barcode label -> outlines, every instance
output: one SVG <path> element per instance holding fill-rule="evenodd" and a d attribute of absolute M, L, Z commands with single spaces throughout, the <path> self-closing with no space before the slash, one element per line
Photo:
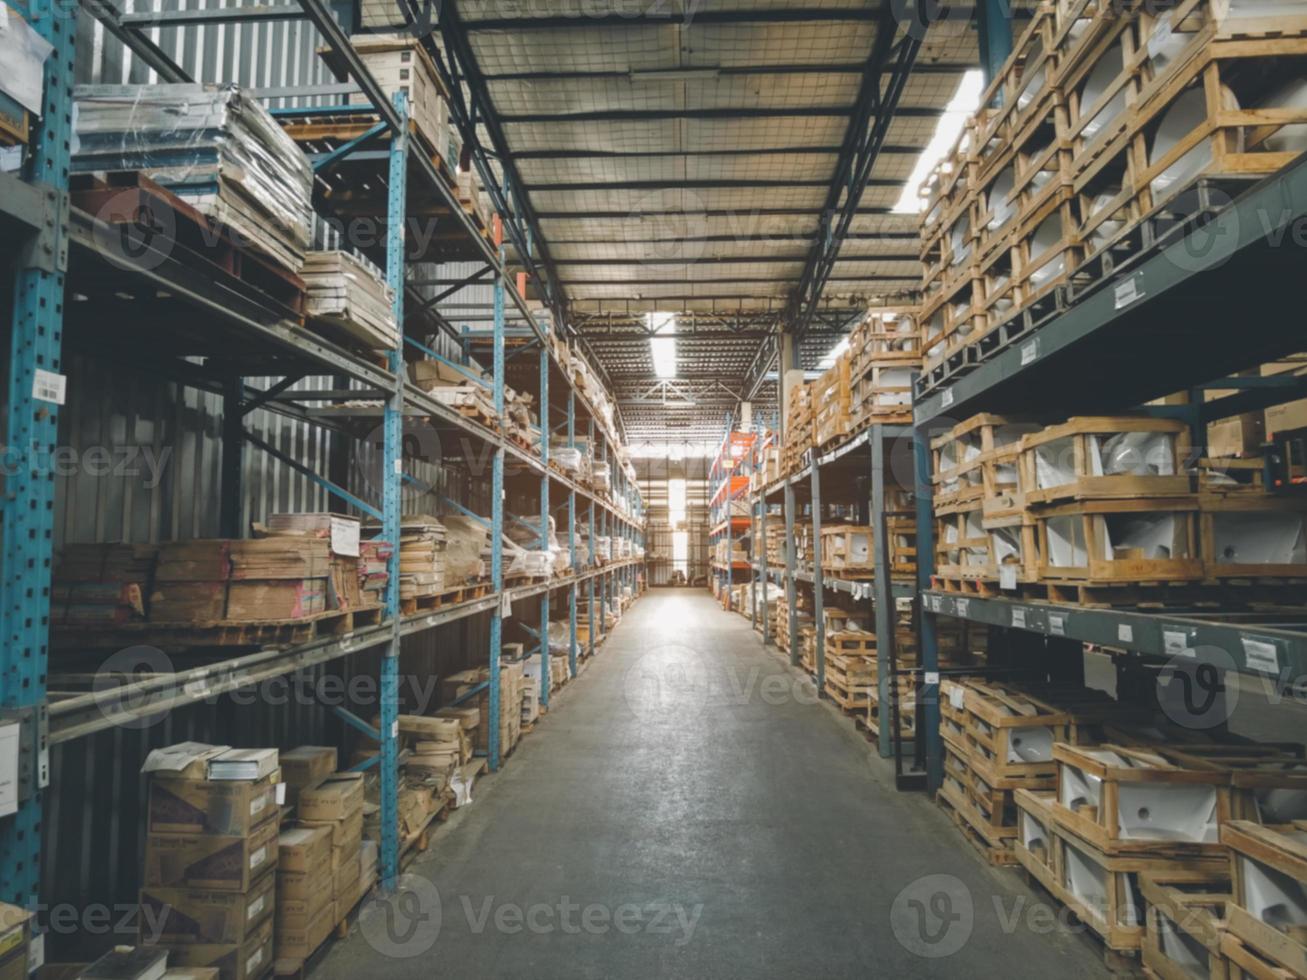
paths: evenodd
<path fill-rule="evenodd" d="M 1170 657 L 1181 656 L 1191 658 L 1195 657 L 1196 653 L 1190 646 L 1187 632 L 1180 630 L 1171 630 L 1163 629 L 1163 637 L 1164 653 Z"/>
<path fill-rule="evenodd" d="M 34 371 L 32 394 L 33 398 L 61 405 L 65 404 L 67 380 L 64 375 L 38 368 Z"/>
<path fill-rule="evenodd" d="M 1270 674 L 1278 674 L 1280 669 L 1277 649 L 1274 643 L 1250 638 L 1242 638 L 1242 644 L 1248 669 Z"/>
<path fill-rule="evenodd" d="M 1125 624 L 1118 624 L 1117 635 L 1120 642 L 1128 643 L 1133 642 L 1133 631 L 1132 626 Z"/>
<path fill-rule="evenodd" d="M 1021 347 L 1020 360 L 1021 365 L 1024 366 L 1034 362 L 1038 357 L 1038 339 L 1033 339 Z"/>
<path fill-rule="evenodd" d="M 1051 634 L 1061 636 L 1065 635 L 1065 621 L 1063 616 L 1059 615 L 1049 615 L 1049 630 Z"/>
<path fill-rule="evenodd" d="M 1011 616 L 1011 625 L 1015 628 L 1020 628 L 1024 629 L 1026 626 L 1026 611 L 1023 609 L 1013 609 Z"/>
<path fill-rule="evenodd" d="M 1115 285 L 1114 293 L 1114 304 L 1117 311 L 1135 302 L 1143 296 L 1143 292 L 1138 283 L 1137 275 Z"/>
<path fill-rule="evenodd" d="M 947 408 L 953 404 L 954 400 L 954 392 L 950 389 L 948 389 L 943 392 L 941 399 L 941 407 Z"/>

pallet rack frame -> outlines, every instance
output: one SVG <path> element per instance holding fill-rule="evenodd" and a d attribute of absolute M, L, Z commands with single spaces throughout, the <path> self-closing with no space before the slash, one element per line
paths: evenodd
<path fill-rule="evenodd" d="M 40 790 L 45 784 L 49 747 L 368 649 L 381 648 L 381 731 L 342 710 L 343 721 L 379 736 L 380 754 L 360 768 L 382 763 L 381 878 L 390 887 L 398 871 L 397 754 L 398 662 L 402 638 L 474 616 L 490 615 L 489 683 L 492 718 L 500 696 L 498 627 L 505 607 L 537 597 L 541 600 L 542 703 L 547 703 L 549 594 L 566 588 L 570 607 L 570 673 L 577 674 L 576 601 L 581 584 L 608 592 L 610 580 L 639 585 L 635 559 L 577 567 L 575 541 L 576 497 L 587 499 L 592 531 L 595 513 L 640 548 L 644 542 L 642 502 L 618 466 L 611 502 L 548 464 L 550 374 L 557 371 L 566 392 L 568 444 L 574 445 L 578 405 L 586 411 L 593 446 L 596 414 L 556 360 L 548 333 L 510 281 L 501 232 L 494 246 L 479 233 L 427 156 L 408 146 L 405 100 L 387 98 L 321 0 L 301 0 L 301 7 L 382 122 L 377 166 L 388 176 L 386 267 L 397 323 L 403 324 L 406 282 L 403 229 L 410 165 L 442 197 L 462 235 L 488 266 L 463 284 L 493 274 L 493 384 L 496 408 L 502 413 L 505 384 L 505 344 L 510 316 L 525 323 L 539 351 L 542 421 L 539 459 L 495 430 L 463 417 L 406 382 L 401 349 L 389 350 L 385 368 L 285 322 L 273 322 L 153 244 L 137 256 L 120 256 L 118 273 L 134 283 L 165 290 L 177 301 L 201 311 L 234 337 L 294 357 L 303 370 L 261 390 L 235 375 L 218 380 L 178 364 L 169 365 L 178 382 L 224 395 L 223 532 L 235 525 L 241 494 L 238 461 L 247 441 L 304 472 L 307 468 L 246 434 L 238 419 L 258 407 L 328 428 L 346 419 L 380 415 L 383 431 L 382 502 L 378 509 L 310 470 L 306 475 L 331 494 L 383 521 L 382 537 L 398 542 L 402 472 L 401 426 L 405 415 L 421 415 L 492 448 L 492 526 L 502 530 L 504 464 L 508 460 L 539 475 L 542 534 L 548 535 L 550 487 L 567 490 L 570 575 L 545 582 L 506 587 L 502 579 L 502 539 L 493 537 L 493 590 L 484 597 L 403 617 L 398 596 L 399 547 L 393 549 L 383 622 L 287 649 L 265 650 L 46 704 L 53 531 L 53 476 L 37 464 L 56 446 L 65 277 L 70 249 L 87 262 L 95 257 L 100 224 L 94 216 L 68 207 L 68 179 L 76 21 L 42 4 L 18 11 L 56 47 L 45 69 L 45 115 L 35 134 L 24 179 L 0 173 L 0 220 L 20 244 L 9 257 L 15 277 L 7 436 L 34 448 L 32 461 L 8 483 L 4 506 L 3 629 L 7 642 L 0 658 L 0 719 L 21 722 L 24 751 L 20 811 L 0 820 L 0 900 L 37 908 L 41 846 Z M 142 32 L 103 4 L 90 11 L 167 82 L 189 80 Z M 368 394 L 381 400 L 379 409 L 300 406 L 291 386 L 307 374 L 335 375 L 362 386 L 348 391 L 307 393 L 298 401 L 345 401 Z M 520 261 L 535 274 L 531 233 L 513 187 L 491 188 Z M 488 733 L 490 768 L 499 767 L 498 725 Z M 228 21 L 257 19 L 258 7 L 223 11 Z M 465 72 L 459 72 L 481 106 L 487 104 Z M 600 432 L 601 453 L 609 459 L 608 437 Z M 490 158 L 478 145 L 479 167 Z"/>
<path fill-rule="evenodd" d="M 1168 240 L 1080 291 L 1076 302 L 941 389 L 918 385 L 915 409 L 923 665 L 937 662 L 936 617 L 947 616 L 1004 629 L 1045 649 L 1094 642 L 1135 656 L 1225 667 L 1278 685 L 1307 675 L 1307 616 L 1254 617 L 1189 611 L 1147 612 L 1001 597 L 962 596 L 931 589 L 933 515 L 930 500 L 929 437 L 954 421 L 982 412 L 1002 413 L 1032 404 L 1055 407 L 1065 415 L 1108 413 L 1133 408 L 1177 390 L 1190 391 L 1189 405 L 1149 407 L 1151 413 L 1187 421 L 1196 445 L 1205 445 L 1207 423 L 1307 396 L 1307 381 L 1301 378 L 1215 378 L 1297 351 L 1302 344 L 1282 320 L 1299 290 L 1293 271 L 1301 269 L 1303 247 L 1292 231 L 1307 220 L 1307 159 L 1300 160 L 1265 179 L 1204 220 L 1178 229 Z M 938 672 L 925 667 L 927 785 L 934 791 L 942 780 L 942 748 L 938 731 Z M 1133 356 L 1110 361 L 1115 373 L 1111 385 L 1082 367 L 1123 348 Z M 1216 333 L 1221 324 L 1238 322 L 1237 344 Z M 1234 389 L 1235 393 L 1204 402 L 1203 388 Z M 1194 343 L 1193 325 L 1208 327 L 1206 342 Z"/>

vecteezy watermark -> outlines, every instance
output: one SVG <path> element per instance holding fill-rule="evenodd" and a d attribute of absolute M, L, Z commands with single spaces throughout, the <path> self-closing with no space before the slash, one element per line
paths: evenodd
<path fill-rule="evenodd" d="M 955 876 L 941 873 L 924 876 L 911 882 L 897 894 L 890 908 L 890 924 L 896 938 L 903 947 L 916 955 L 928 958 L 946 957 L 958 952 L 970 938 L 974 925 L 975 910 L 971 892 L 963 882 Z"/>
<path fill-rule="evenodd" d="M 728 707 L 746 705 L 756 700 L 773 707 L 788 703 L 815 704 L 820 698 L 809 679 L 782 672 L 765 672 L 759 665 L 751 663 L 710 662 L 694 649 L 680 644 L 663 644 L 646 651 L 628 668 L 623 681 L 624 698 L 632 713 L 643 720 L 651 720 L 660 715 L 672 714 L 681 717 L 683 712 L 699 710 L 711 705 Z"/>
<path fill-rule="evenodd" d="M 379 678 L 366 673 L 345 677 L 306 670 L 263 679 L 253 684 L 216 687 L 204 673 L 181 680 L 182 692 L 195 702 L 214 705 L 224 698 L 239 707 L 266 705 L 272 707 L 341 707 L 366 714 L 380 710 L 382 695 Z M 92 690 L 98 693 L 119 692 L 98 699 L 99 712 L 117 726 L 134 729 L 148 728 L 167 717 L 167 706 L 176 698 L 179 679 L 173 662 L 161 649 L 139 644 L 116 652 L 104 661 L 93 678 Z M 425 715 L 435 704 L 438 678 L 429 674 L 402 674 L 397 680 L 397 691 L 406 711 Z"/>
<path fill-rule="evenodd" d="M 491 932 L 504 936 L 557 934 L 602 936 L 611 934 L 630 935 L 640 934 L 672 936 L 672 945 L 682 947 L 692 941 L 704 907 L 661 902 L 608 904 L 580 902 L 565 894 L 554 901 L 525 904 L 497 900 L 494 895 L 461 895 L 451 910 L 450 925 L 460 917 L 468 933 L 476 937 Z M 406 960 L 426 953 L 436 944 L 447 921 L 440 892 L 432 881 L 417 872 L 400 876 L 392 893 L 379 895 L 367 901 L 359 916 L 360 930 L 371 947 L 386 956 Z"/>
<path fill-rule="evenodd" d="M 1180 636 L 1168 641 L 1172 655 L 1157 675 L 1157 701 L 1164 715 L 1176 724 L 1189 729 L 1208 730 L 1225 725 L 1231 718 L 1239 700 L 1239 687 L 1226 684 L 1227 675 L 1232 676 L 1239 670 L 1233 657 L 1222 648 L 1209 646 L 1189 647 Z"/>
<path fill-rule="evenodd" d="M 92 446 L 81 448 L 66 446 L 44 447 L 33 441 L 28 446 L 6 445 L 0 448 L 0 475 L 11 477 L 24 472 L 35 472 L 56 477 L 89 476 L 95 478 L 135 479 L 143 477 L 141 484 L 145 489 L 155 489 L 160 485 L 175 450 L 170 446 L 159 447 L 133 445 L 119 446 Z"/>
<path fill-rule="evenodd" d="M 171 909 L 168 905 L 125 903 L 111 905 L 92 903 L 82 905 L 64 902 L 51 905 L 39 904 L 36 908 L 37 921 L 44 932 L 59 935 L 122 937 L 122 943 L 134 943 L 138 940 L 150 944 L 156 943 L 161 937 Z"/>

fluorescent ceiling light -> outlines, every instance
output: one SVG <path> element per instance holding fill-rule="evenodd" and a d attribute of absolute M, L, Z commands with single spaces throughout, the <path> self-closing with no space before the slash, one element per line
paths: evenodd
<path fill-rule="evenodd" d="M 628 74 L 632 82 L 688 81 L 716 80 L 720 75 L 720 69 L 716 67 L 691 67 L 680 68 L 633 70 Z"/>
<path fill-rule="evenodd" d="M 923 203 L 919 195 L 920 188 L 937 164 L 955 144 L 967 120 L 979 106 L 984 87 L 984 73 L 977 68 L 965 73 L 954 96 L 939 119 L 934 135 L 919 157 L 904 187 L 899 200 L 892 210 L 895 214 L 918 214 L 922 209 Z"/>
<path fill-rule="evenodd" d="M 650 338 L 650 348 L 656 376 L 661 379 L 675 379 L 677 369 L 676 344 L 674 336 L 676 323 L 674 313 L 647 313 L 646 320 L 649 328 L 656 335 Z"/>

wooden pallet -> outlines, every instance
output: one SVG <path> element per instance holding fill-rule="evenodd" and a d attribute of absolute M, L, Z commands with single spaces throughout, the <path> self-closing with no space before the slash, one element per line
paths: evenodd
<path fill-rule="evenodd" d="M 244 244 L 243 237 L 209 218 L 179 196 L 134 170 L 93 174 L 75 174 L 70 179 L 70 203 L 111 227 L 134 228 L 142 244 L 153 243 L 172 259 L 213 276 L 238 280 L 256 289 L 266 302 L 287 318 L 303 324 L 305 316 L 306 288 L 304 281 L 278 259 L 260 253 L 253 245 Z M 124 239 L 122 247 L 130 252 L 132 246 Z M 105 243 L 111 251 L 118 243 Z"/>
<path fill-rule="evenodd" d="M 439 592 L 427 595 L 401 598 L 401 614 L 407 616 L 433 611 L 484 597 L 489 593 L 490 585 L 486 583 L 478 583 L 448 588 Z"/>
<path fill-rule="evenodd" d="M 991 836 L 981 829 L 985 823 L 955 785 L 948 782 L 946 777 L 945 785 L 937 792 L 936 801 L 944 811 L 953 821 L 963 835 L 988 863 L 995 866 L 1009 866 L 1017 863 L 1011 837 L 1000 838 Z"/>

